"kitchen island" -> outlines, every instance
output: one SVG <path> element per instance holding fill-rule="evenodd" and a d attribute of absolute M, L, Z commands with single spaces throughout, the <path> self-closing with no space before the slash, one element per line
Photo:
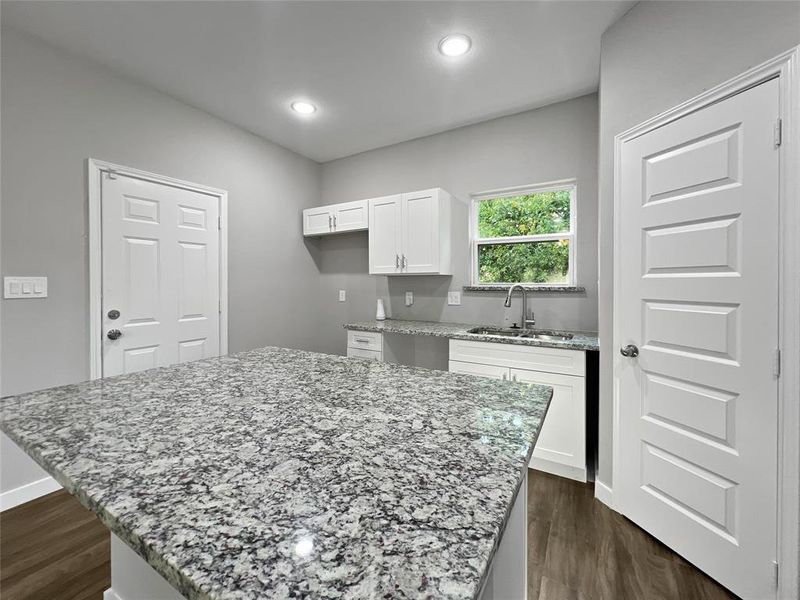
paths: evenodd
<path fill-rule="evenodd" d="M 112 589 L 106 597 L 127 600 L 139 590 L 172 588 L 188 599 L 319 598 L 508 598 L 525 591 L 525 484 L 529 459 L 551 397 L 552 388 L 286 349 L 266 348 L 234 355 L 57 388 L 2 399 L 2 430 L 112 530 Z"/>

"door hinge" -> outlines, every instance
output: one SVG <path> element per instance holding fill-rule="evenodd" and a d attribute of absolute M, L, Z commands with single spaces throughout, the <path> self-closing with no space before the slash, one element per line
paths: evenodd
<path fill-rule="evenodd" d="M 218 230 L 221 230 L 222 228 L 221 217 L 218 217 Z"/>
<path fill-rule="evenodd" d="M 781 353 L 780 349 L 775 349 L 773 355 L 773 375 L 776 377 L 780 377 L 781 371 Z"/>
<path fill-rule="evenodd" d="M 775 123 L 774 128 L 774 145 L 776 148 L 781 146 L 782 142 L 782 119 L 778 118 Z"/>
<path fill-rule="evenodd" d="M 773 561 L 774 571 L 774 582 L 776 589 L 779 585 L 779 564 L 777 561 Z"/>

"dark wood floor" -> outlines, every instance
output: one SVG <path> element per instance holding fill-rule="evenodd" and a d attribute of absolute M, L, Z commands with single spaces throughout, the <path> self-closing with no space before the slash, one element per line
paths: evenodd
<path fill-rule="evenodd" d="M 528 600 L 729 600 L 738 598 L 625 518 L 593 498 L 593 484 L 585 484 L 535 471 L 529 471 L 528 502 Z"/>
<path fill-rule="evenodd" d="M 89 511 L 84 508 L 65 491 L 59 491 L 0 513 L 0 599 L 5 600 L 102 600 L 103 591 L 110 586 L 110 536 L 106 527 Z"/>
<path fill-rule="evenodd" d="M 528 527 L 529 545 L 528 600 L 729 600 L 737 598 L 626 519 L 594 499 L 592 486 L 530 470 L 528 497 Z M 110 586 L 109 535 L 105 527 L 66 492 L 59 491 L 0 514 L 0 597 L 4 600 L 101 600 L 103 591 Z"/>

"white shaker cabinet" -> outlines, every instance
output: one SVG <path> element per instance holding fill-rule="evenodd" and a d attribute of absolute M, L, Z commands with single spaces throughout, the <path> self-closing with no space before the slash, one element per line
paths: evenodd
<path fill-rule="evenodd" d="M 450 340 L 449 371 L 549 386 L 553 388 L 553 396 L 529 466 L 535 469 L 586 482 L 586 381 L 585 352 L 576 350 L 460 340 Z"/>
<path fill-rule="evenodd" d="M 433 189 L 388 196 L 369 200 L 369 273 L 391 275 L 433 274 L 452 275 L 452 240 L 453 204 L 457 201 L 444 189 Z"/>
<path fill-rule="evenodd" d="M 400 249 L 401 243 L 401 194 L 372 199 L 368 201 L 369 237 L 368 246 L 370 274 L 397 274 L 401 267 Z"/>
<path fill-rule="evenodd" d="M 303 236 L 317 236 L 354 231 L 366 230 L 368 226 L 368 204 L 366 200 L 355 201 L 323 206 L 303 210 Z"/>

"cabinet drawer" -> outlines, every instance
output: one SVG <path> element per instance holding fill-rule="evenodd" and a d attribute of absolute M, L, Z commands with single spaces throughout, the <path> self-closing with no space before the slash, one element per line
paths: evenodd
<path fill-rule="evenodd" d="M 449 357 L 452 361 L 476 363 L 552 373 L 580 376 L 585 376 L 585 355 L 583 351 L 509 344 L 450 339 Z"/>
<path fill-rule="evenodd" d="M 382 352 L 378 351 L 359 348 L 348 347 L 347 352 L 347 357 L 355 357 L 376 360 L 382 360 Z"/>
<path fill-rule="evenodd" d="M 383 337 L 381 333 L 348 330 L 348 340 L 347 344 L 348 348 L 357 348 L 378 351 L 382 351 L 382 345 Z"/>
<path fill-rule="evenodd" d="M 505 380 L 509 378 L 509 369 L 505 367 L 464 362 L 454 361 L 450 360 L 448 370 L 451 372 L 474 375 L 479 376 L 496 379 L 501 379 Z"/>

